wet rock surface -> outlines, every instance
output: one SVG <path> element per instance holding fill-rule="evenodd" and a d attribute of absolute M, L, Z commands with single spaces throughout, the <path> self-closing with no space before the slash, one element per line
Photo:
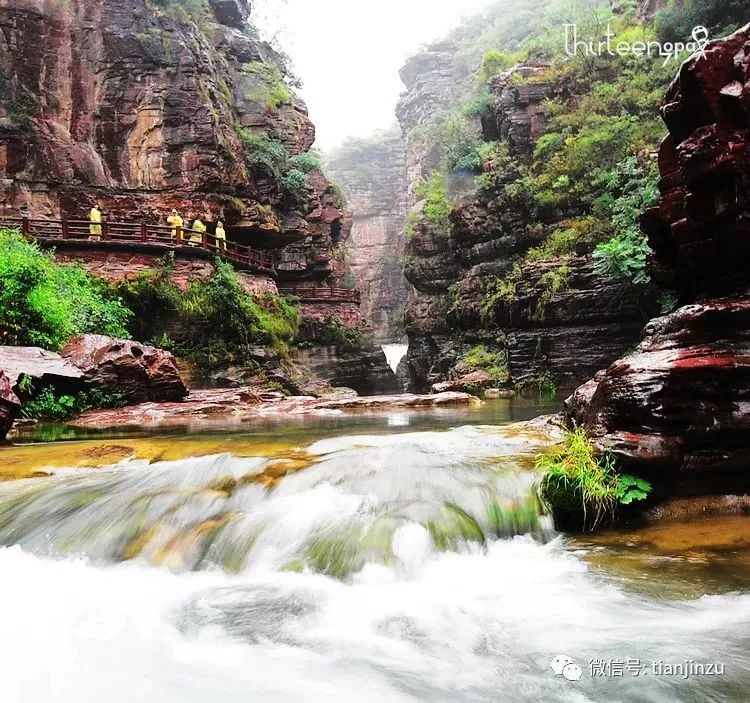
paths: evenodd
<path fill-rule="evenodd" d="M 429 395 L 389 395 L 366 397 L 344 397 L 324 398 L 302 397 L 284 397 L 279 394 L 259 393 L 253 388 L 193 391 L 184 402 L 172 403 L 146 403 L 119 409 L 92 411 L 70 423 L 71 427 L 101 429 L 113 429 L 119 427 L 168 427 L 198 425 L 215 420 L 226 422 L 240 423 L 261 417 L 292 415 L 325 414 L 361 411 L 379 411 L 397 408 L 432 408 L 450 406 L 470 406 L 480 403 L 474 396 L 462 393 L 444 393 Z"/>
<path fill-rule="evenodd" d="M 186 396 L 188 391 L 179 373 L 174 356 L 170 353 L 158 348 L 128 340 L 116 339 L 101 335 L 82 335 L 72 340 L 62 351 L 62 357 L 82 371 L 87 381 L 105 390 L 119 392 L 131 404 L 149 401 L 176 401 Z"/>

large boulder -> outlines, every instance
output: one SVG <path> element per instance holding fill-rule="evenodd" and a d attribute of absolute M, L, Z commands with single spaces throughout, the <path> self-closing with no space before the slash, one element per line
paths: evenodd
<path fill-rule="evenodd" d="M 8 378 L 2 370 L 0 370 L 0 442 L 4 440 L 13 423 L 14 420 L 20 412 L 21 404 L 19 399 L 16 395 Z"/>
<path fill-rule="evenodd" d="M 566 401 L 566 415 L 571 422 L 586 427 L 602 450 L 615 454 L 623 465 L 652 479 L 670 494 L 691 494 L 721 492 L 747 492 L 750 487 L 750 304 L 750 298 L 717 300 L 686 306 L 668 316 L 652 321 L 646 329 L 644 340 L 634 353 L 616 362 Z"/>
<path fill-rule="evenodd" d="M 61 352 L 62 356 L 83 372 L 86 380 L 104 389 L 121 392 L 129 403 L 176 401 L 185 398 L 188 390 L 179 373 L 174 356 L 170 353 L 161 349 L 136 342 L 99 335 L 86 334 L 75 338 Z"/>
<path fill-rule="evenodd" d="M 52 386 L 64 392 L 74 392 L 83 389 L 85 383 L 82 371 L 56 353 L 36 347 L 22 347 L 0 346 L 0 369 L 16 392 L 20 391 L 21 376 L 27 376 L 33 387 L 37 390 L 47 386 Z"/>

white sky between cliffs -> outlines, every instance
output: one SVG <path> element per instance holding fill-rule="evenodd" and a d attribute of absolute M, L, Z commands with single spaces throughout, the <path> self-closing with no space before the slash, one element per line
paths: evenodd
<path fill-rule="evenodd" d="M 292 59 L 294 73 L 304 82 L 300 93 L 308 105 L 311 117 L 317 128 L 316 147 L 324 151 L 332 149 L 349 136 L 364 137 L 395 124 L 394 108 L 403 88 L 398 72 L 407 57 L 417 52 L 421 45 L 441 38 L 465 18 L 491 4 L 491 0 L 383 0 L 376 2 L 349 0 L 254 0 L 252 19 L 265 38 L 276 36 L 282 47 Z"/>

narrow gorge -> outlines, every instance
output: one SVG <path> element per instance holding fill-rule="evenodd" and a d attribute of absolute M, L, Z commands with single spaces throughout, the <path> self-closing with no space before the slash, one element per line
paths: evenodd
<path fill-rule="evenodd" d="M 0 594 L 0 700 L 4 703 L 212 703 L 280 702 L 746 703 L 750 688 L 750 11 L 746 0 L 432 0 L 377 4 L 326 0 L 0 0 Z"/>

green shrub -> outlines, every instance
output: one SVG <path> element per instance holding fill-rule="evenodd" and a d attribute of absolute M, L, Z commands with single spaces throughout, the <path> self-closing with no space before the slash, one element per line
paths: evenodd
<path fill-rule="evenodd" d="M 609 216 L 612 229 L 616 234 L 608 241 L 599 245 L 595 253 L 596 268 L 601 274 L 623 279 L 641 285 L 649 282 L 646 265 L 650 249 L 646 237 L 640 230 L 639 215 L 658 201 L 658 176 L 654 168 L 646 172 L 632 156 L 620 162 L 613 170 L 598 173 L 598 181 L 603 187 L 602 195 L 596 200 L 596 207 L 603 216 Z"/>
<path fill-rule="evenodd" d="M 434 172 L 428 181 L 422 181 L 415 190 L 415 198 L 427 201 L 421 214 L 421 218 L 433 233 L 445 235 L 450 233 L 451 227 L 449 217 L 452 206 L 447 194 L 446 185 L 446 177 L 443 173 Z M 411 222 L 413 230 L 413 218 Z"/>
<path fill-rule="evenodd" d="M 507 50 L 489 49 L 483 57 L 479 72 L 479 78 L 480 82 L 485 83 L 495 76 L 512 67 L 518 62 L 519 54 L 513 54 Z"/>
<path fill-rule="evenodd" d="M 72 336 L 92 332 L 119 337 L 128 337 L 126 325 L 131 313 L 118 298 L 112 295 L 105 283 L 75 264 L 56 264 L 52 253 L 44 252 L 34 243 L 27 241 L 18 232 L 0 229 L 0 343 L 10 345 L 32 345 L 54 350 L 60 349 Z"/>
<path fill-rule="evenodd" d="M 34 397 L 32 388 L 32 398 L 24 403 L 21 414 L 25 419 L 49 420 L 64 421 L 93 409 L 122 407 L 126 405 L 126 398 L 120 392 L 107 392 L 95 387 L 80 392 L 74 395 L 66 394 L 59 394 L 51 387 L 47 387 Z"/>
<path fill-rule="evenodd" d="M 305 172 L 295 168 L 290 168 L 284 172 L 281 178 L 282 185 L 288 195 L 298 195 L 303 193 L 308 189 L 310 185 L 308 177 Z"/>
<path fill-rule="evenodd" d="M 250 91 L 248 96 L 253 102 L 262 104 L 271 109 L 277 109 L 284 104 L 291 104 L 293 97 L 291 90 L 284 78 L 281 68 L 273 63 L 253 62 L 242 65 L 242 73 L 255 77 L 255 85 Z"/>
<path fill-rule="evenodd" d="M 725 35 L 735 30 L 747 22 L 748 17 L 746 0 L 703 0 L 699 2 L 677 3 L 671 0 L 666 8 L 657 13 L 655 22 L 658 35 L 661 40 L 667 42 L 681 41 L 686 42 L 690 40 L 693 28 L 700 25 L 705 26 L 709 29 L 711 38 Z"/>
<path fill-rule="evenodd" d="M 483 345 L 478 345 L 469 350 L 461 359 L 462 363 L 472 368 L 487 371 L 493 378 L 497 382 L 504 383 L 509 380 L 509 373 L 507 365 L 507 356 L 505 351 L 497 352 L 490 351 Z"/>
<path fill-rule="evenodd" d="M 282 142 L 271 138 L 264 132 L 254 132 L 247 128 L 240 131 L 240 137 L 244 145 L 246 160 L 249 166 L 264 166 L 278 176 L 282 173 L 286 166 L 288 156 L 286 148 Z"/>
<path fill-rule="evenodd" d="M 617 507 L 646 499 L 652 487 L 647 481 L 628 475 L 618 475 L 613 462 L 609 457 L 597 458 L 592 443 L 582 428 L 567 433 L 562 448 L 552 454 L 540 456 L 536 462 L 536 469 L 542 473 L 540 492 L 542 498 L 552 511 L 557 523 L 566 526 L 578 526 L 584 530 L 594 530 L 605 521 L 614 519 Z"/>
<path fill-rule="evenodd" d="M 316 346 L 334 346 L 342 351 L 358 351 L 368 346 L 368 340 L 362 329 L 358 327 L 351 327 L 344 324 L 336 317 L 329 315 L 321 322 L 308 323 L 312 339 L 306 341 Z M 304 349 L 305 342 L 297 345 Z"/>
<path fill-rule="evenodd" d="M 169 261 L 154 271 L 142 274 L 133 280 L 118 284 L 118 291 L 139 316 L 160 314 L 166 319 L 176 319 L 186 336 L 175 344 L 175 350 L 191 356 L 209 351 L 213 357 L 229 353 L 243 356 L 249 347 L 263 344 L 272 347 L 282 354 L 287 354 L 289 344 L 297 333 L 300 321 L 299 309 L 285 298 L 272 294 L 255 295 L 245 292 L 232 266 L 218 259 L 214 261 L 215 271 L 210 280 L 192 282 L 186 291 L 182 291 L 170 281 Z"/>
<path fill-rule="evenodd" d="M 296 168 L 302 172 L 307 173 L 313 170 L 319 170 L 321 167 L 321 158 L 319 153 L 315 150 L 311 150 L 292 157 L 289 161 L 291 167 Z"/>

